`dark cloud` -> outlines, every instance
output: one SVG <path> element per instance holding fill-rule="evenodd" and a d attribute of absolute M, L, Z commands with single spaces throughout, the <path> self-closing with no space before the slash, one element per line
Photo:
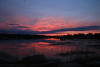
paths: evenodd
<path fill-rule="evenodd" d="M 10 25 L 19 25 L 17 24 L 7 24 Z"/>
<path fill-rule="evenodd" d="M 100 30 L 100 26 L 86 26 L 82 27 L 70 28 L 62 29 L 49 31 L 43 31 L 41 32 L 37 31 L 23 30 L 10 30 L 0 29 L 0 33 L 8 33 L 21 34 L 46 34 L 59 32 L 68 31 L 82 31 L 95 30 Z M 22 28 L 26 28 L 28 27 L 20 26 L 16 26 Z"/>
<path fill-rule="evenodd" d="M 0 29 L 0 33 L 7 33 L 20 34 L 38 34 L 39 32 L 38 31 L 34 31 L 24 30 L 15 30 L 11 29 L 11 30 Z"/>
<path fill-rule="evenodd" d="M 17 26 L 15 27 L 22 28 L 27 28 L 29 27 L 23 26 Z"/>
<path fill-rule="evenodd" d="M 62 29 L 49 31 L 45 31 L 41 32 L 41 34 L 54 33 L 58 32 L 71 31 L 82 31 L 95 30 L 100 30 L 100 26 L 86 26 L 82 27 L 70 28 Z"/>
<path fill-rule="evenodd" d="M 63 29 L 55 30 L 53 31 L 55 32 L 68 31 L 81 31 L 94 30 L 100 30 L 100 26 L 84 26 L 82 27 L 70 28 Z"/>

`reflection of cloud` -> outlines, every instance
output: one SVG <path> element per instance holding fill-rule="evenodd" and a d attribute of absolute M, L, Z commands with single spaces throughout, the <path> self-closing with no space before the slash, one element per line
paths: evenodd
<path fill-rule="evenodd" d="M 23 30 L 10 30 L 0 29 L 0 33 L 9 33 L 22 34 L 43 34 L 54 33 L 58 32 L 71 31 L 82 31 L 95 30 L 100 30 L 100 26 L 86 26 L 82 27 L 70 28 L 61 29 L 49 31 L 43 31 L 39 32 L 41 31 L 37 31 Z M 21 28 L 24 27 L 23 25 Z"/>
<path fill-rule="evenodd" d="M 27 47 L 29 45 L 19 45 L 15 47 L 19 48 L 22 47 Z"/>
<path fill-rule="evenodd" d="M 11 50 L 17 49 L 19 48 L 15 48 L 14 47 L 10 48 L 7 48 Z"/>

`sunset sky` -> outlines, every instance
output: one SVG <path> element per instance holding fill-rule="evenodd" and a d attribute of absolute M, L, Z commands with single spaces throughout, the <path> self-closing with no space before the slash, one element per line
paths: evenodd
<path fill-rule="evenodd" d="M 100 33 L 100 0 L 0 0 L 0 33 L 8 33 L 25 34 L 37 34 L 54 35 L 64 35 L 70 33 L 70 34 L 77 33 Z"/>

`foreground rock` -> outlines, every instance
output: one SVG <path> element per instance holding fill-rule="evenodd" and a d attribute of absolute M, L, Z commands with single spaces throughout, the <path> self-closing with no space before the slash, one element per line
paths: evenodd
<path fill-rule="evenodd" d="M 59 59 L 49 59 L 48 62 L 55 62 L 56 64 L 60 64 L 61 62 L 61 60 Z"/>
<path fill-rule="evenodd" d="M 47 62 L 49 63 L 37 64 L 26 65 L 24 64 L 0 64 L 0 67 L 56 67 L 58 66 L 54 63 L 56 62 Z"/>
<path fill-rule="evenodd" d="M 58 64 L 60 64 L 60 59 L 48 59 L 50 60 L 46 59 L 47 58 L 43 56 L 45 55 L 38 54 L 40 55 L 35 55 L 26 57 L 24 58 L 20 61 L 19 62 L 18 64 L 23 64 L 29 67 L 57 67 Z"/>
<path fill-rule="evenodd" d="M 28 67 L 26 65 L 18 64 L 0 64 L 0 67 Z"/>
<path fill-rule="evenodd" d="M 40 55 L 35 55 L 26 57 L 22 59 L 19 63 L 24 64 L 37 64 L 46 63 L 47 61 L 47 59 L 43 56 L 45 55 L 38 54 Z"/>
<path fill-rule="evenodd" d="M 29 65 L 29 67 L 58 67 L 56 63 L 57 62 L 46 62 L 48 63 L 36 64 Z"/>
<path fill-rule="evenodd" d="M 19 60 L 18 58 L 7 54 L 3 52 L 0 52 L 0 64 L 6 64 L 13 63 Z"/>
<path fill-rule="evenodd" d="M 64 64 L 59 64 L 58 67 L 84 67 L 82 65 L 75 63 L 62 63 Z"/>
<path fill-rule="evenodd" d="M 100 67 L 100 61 L 89 61 L 91 62 L 86 63 L 86 67 Z"/>

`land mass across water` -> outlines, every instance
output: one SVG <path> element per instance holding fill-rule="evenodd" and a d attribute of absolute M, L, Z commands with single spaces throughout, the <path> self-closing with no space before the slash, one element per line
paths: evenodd
<path fill-rule="evenodd" d="M 28 34 L 0 34 L 0 40 L 4 40 L 15 39 L 41 39 L 52 38 L 56 38 L 61 40 L 72 39 L 74 38 L 79 39 L 100 39 L 100 33 L 94 33 L 96 34 L 90 33 L 86 34 L 82 33 L 77 34 L 71 35 L 71 34 L 59 36 L 50 36 L 42 35 L 30 34 L 32 35 Z"/>

